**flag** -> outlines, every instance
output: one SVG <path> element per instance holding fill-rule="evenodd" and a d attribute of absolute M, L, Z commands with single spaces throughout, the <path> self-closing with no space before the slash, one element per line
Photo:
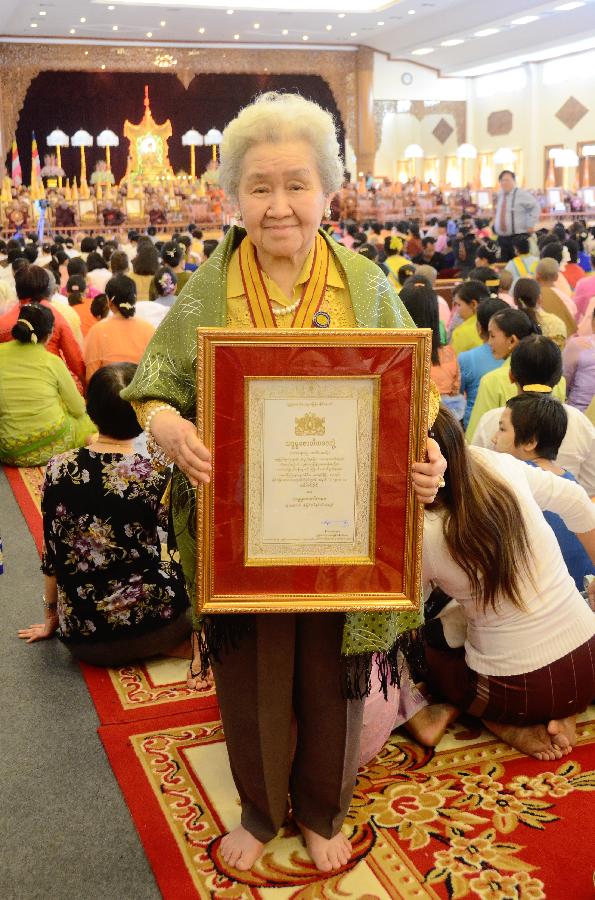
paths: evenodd
<path fill-rule="evenodd" d="M 31 184 L 35 183 L 36 185 L 41 179 L 41 169 L 38 148 L 34 132 L 32 132 L 31 171 Z"/>
<path fill-rule="evenodd" d="M 13 140 L 12 145 L 12 169 L 11 173 L 12 177 L 12 181 L 15 186 L 22 186 L 22 170 L 20 162 L 16 140 Z"/>

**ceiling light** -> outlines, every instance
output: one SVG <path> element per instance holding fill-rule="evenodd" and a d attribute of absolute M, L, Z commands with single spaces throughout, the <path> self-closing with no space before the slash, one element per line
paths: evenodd
<path fill-rule="evenodd" d="M 233 9 L 229 9 L 225 12 L 227 12 L 227 15 L 232 15 L 234 14 L 234 10 Z"/>
<path fill-rule="evenodd" d="M 254 23 L 253 26 L 254 29 L 258 30 L 260 28 L 260 24 L 258 23 Z"/>
<path fill-rule="evenodd" d="M 71 28 L 69 32 L 71 35 L 76 33 L 76 30 L 73 28 Z"/>
<path fill-rule="evenodd" d="M 486 28 L 474 33 L 474 37 L 487 37 L 496 34 L 501 30 L 498 28 Z"/>
<path fill-rule="evenodd" d="M 420 48 L 416 50 L 412 51 L 412 55 L 416 55 L 420 56 L 427 55 L 433 52 L 434 52 L 434 48 L 430 47 L 426 47 L 424 48 Z"/>
<path fill-rule="evenodd" d="M 160 24 L 161 27 L 165 27 L 166 23 L 166 21 L 161 19 Z"/>
<path fill-rule="evenodd" d="M 151 32 L 147 32 L 146 35 L 146 37 L 151 38 L 153 35 L 153 33 Z"/>
<path fill-rule="evenodd" d="M 84 53 L 85 56 L 88 56 L 89 55 L 89 51 L 87 50 L 85 50 Z"/>
<path fill-rule="evenodd" d="M 30 25 L 31 28 L 37 28 L 38 26 L 39 25 L 35 22 L 31 22 Z"/>
<path fill-rule="evenodd" d="M 517 26 L 528 24 L 538 20 L 540 16 L 534 15 L 525 15 L 527 16 L 520 17 L 512 21 L 510 25 Z"/>
<path fill-rule="evenodd" d="M 106 69 L 106 65 L 104 64 L 102 64 L 101 67 L 102 70 L 105 70 Z"/>
<path fill-rule="evenodd" d="M 81 17 L 80 19 L 80 23 L 84 23 L 86 22 L 86 18 L 85 17 Z"/>
<path fill-rule="evenodd" d="M 205 32 L 205 28 L 203 27 L 201 27 L 198 29 L 200 34 L 204 34 Z"/>
<path fill-rule="evenodd" d="M 115 7 L 114 5 L 110 5 L 106 8 L 110 11 L 112 11 L 116 8 Z"/>
<path fill-rule="evenodd" d="M 326 25 L 326 30 L 328 31 L 332 30 L 332 25 L 328 24 L 330 25 Z"/>
<path fill-rule="evenodd" d="M 119 30 L 117 25 L 113 25 L 115 26 L 112 26 L 112 30 L 115 31 Z"/>
<path fill-rule="evenodd" d="M 345 13 L 339 13 L 337 17 L 341 19 L 345 17 Z"/>
<path fill-rule="evenodd" d="M 307 35 L 303 35 L 302 38 L 303 41 L 307 41 L 309 38 L 309 36 Z"/>
<path fill-rule="evenodd" d="M 570 11 L 581 7 L 585 5 L 584 0 L 579 0 L 581 1 L 575 0 L 575 2 L 568 2 L 555 7 L 554 10 L 557 11 Z"/>
<path fill-rule="evenodd" d="M 457 46 L 463 43 L 464 43 L 464 39 L 450 39 L 445 41 L 441 42 L 441 46 L 444 47 L 452 47 Z"/>
<path fill-rule="evenodd" d="M 46 16 L 47 14 L 48 13 L 44 10 L 42 10 L 39 12 L 39 16 Z"/>
<path fill-rule="evenodd" d="M 238 40 L 240 39 L 240 35 L 238 34 L 234 34 L 233 38 L 235 39 L 233 40 Z"/>
<path fill-rule="evenodd" d="M 383 26 L 385 24 L 384 21 L 377 21 L 377 26 Z"/>
<path fill-rule="evenodd" d="M 411 15 L 413 15 L 417 12 L 413 9 L 409 9 L 411 10 L 408 10 L 408 14 Z"/>
<path fill-rule="evenodd" d="M 350 33 L 351 38 L 352 37 L 356 37 L 357 36 L 357 32 L 354 31 Z"/>
<path fill-rule="evenodd" d="M 283 35 L 287 35 L 289 33 L 288 30 L 289 29 L 283 29 L 282 32 Z"/>

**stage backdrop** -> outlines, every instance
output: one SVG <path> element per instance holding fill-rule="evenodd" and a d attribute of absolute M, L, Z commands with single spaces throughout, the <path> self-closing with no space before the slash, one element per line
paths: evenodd
<path fill-rule="evenodd" d="M 111 150 L 112 169 L 117 182 L 124 176 L 129 143 L 123 136 L 124 121 L 128 119 L 134 124 L 140 121 L 144 112 L 144 84 L 149 85 L 150 105 L 155 122 L 160 123 L 169 118 L 172 124 L 173 135 L 169 142 L 169 157 L 175 172 L 181 168 L 189 172 L 189 148 L 181 146 L 181 135 L 193 127 L 203 135 L 211 128 L 223 129 L 239 110 L 259 94 L 268 90 L 295 91 L 317 102 L 332 113 L 338 126 L 340 145 L 344 152 L 344 129 L 338 109 L 328 84 L 320 76 L 304 75 L 198 74 L 186 90 L 175 74 L 151 74 L 64 72 L 44 72 L 34 79 L 27 94 L 17 127 L 17 140 L 25 184 L 30 182 L 32 130 L 36 133 L 41 159 L 46 152 L 45 137 L 57 127 L 71 137 L 80 127 L 95 136 L 108 127 L 120 137 L 120 146 Z M 68 177 L 80 176 L 80 150 L 70 147 L 62 150 L 62 163 Z M 94 146 L 86 151 L 88 178 L 92 172 L 97 159 L 105 158 L 105 150 Z M 197 172 L 203 173 L 211 154 L 211 148 L 197 148 Z M 10 174 L 10 158 L 6 158 L 7 168 Z"/>

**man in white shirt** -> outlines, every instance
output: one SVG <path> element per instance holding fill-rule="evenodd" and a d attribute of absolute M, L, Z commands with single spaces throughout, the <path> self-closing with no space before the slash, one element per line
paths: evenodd
<path fill-rule="evenodd" d="M 501 251 L 501 259 L 506 262 L 514 257 L 514 248 L 515 238 L 532 233 L 540 218 L 541 210 L 538 202 L 534 196 L 528 192 L 517 188 L 515 174 L 509 170 L 500 172 L 499 179 L 500 190 L 498 194 L 494 222 L 494 229 L 497 235 Z"/>

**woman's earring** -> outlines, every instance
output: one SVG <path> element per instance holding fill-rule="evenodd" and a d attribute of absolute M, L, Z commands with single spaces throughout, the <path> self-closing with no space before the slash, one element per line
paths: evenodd
<path fill-rule="evenodd" d="M 324 218 L 326 219 L 330 219 L 331 215 L 331 210 L 330 206 L 329 206 L 325 208 L 324 213 Z"/>

